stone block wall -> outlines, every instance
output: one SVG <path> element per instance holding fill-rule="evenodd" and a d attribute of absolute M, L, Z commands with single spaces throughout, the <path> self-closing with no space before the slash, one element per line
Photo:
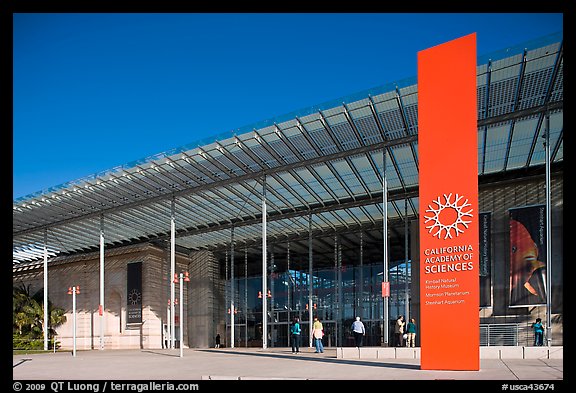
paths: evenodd
<path fill-rule="evenodd" d="M 163 325 L 168 321 L 168 301 L 170 297 L 170 254 L 166 249 L 150 244 L 140 244 L 106 250 L 104 275 L 105 295 L 103 316 L 99 316 L 100 288 L 100 264 L 98 252 L 55 258 L 49 261 L 48 282 L 48 298 L 55 306 L 64 309 L 67 322 L 57 328 L 57 338 L 63 349 L 71 349 L 73 345 L 73 325 L 72 296 L 67 294 L 68 287 L 80 285 L 80 294 L 76 295 L 76 345 L 78 350 L 100 348 L 100 332 L 102 320 L 104 324 L 104 349 L 123 349 L 136 348 L 157 349 L 163 347 L 164 332 Z M 208 346 L 212 333 L 213 316 L 216 298 L 212 294 L 210 283 L 218 277 L 217 260 L 208 251 L 192 256 L 176 253 L 176 273 L 188 270 L 193 278 L 184 290 L 184 312 L 187 316 L 184 329 L 184 348 L 193 342 L 198 346 Z M 142 261 L 142 324 L 126 324 L 127 292 L 127 264 Z M 32 295 L 43 288 L 43 264 L 27 269 L 16 269 L 13 274 L 13 286 L 27 285 Z M 188 339 L 191 331 L 200 334 L 200 338 Z M 175 284 L 175 297 L 179 298 L 179 284 Z M 175 315 L 179 317 L 179 304 Z"/>

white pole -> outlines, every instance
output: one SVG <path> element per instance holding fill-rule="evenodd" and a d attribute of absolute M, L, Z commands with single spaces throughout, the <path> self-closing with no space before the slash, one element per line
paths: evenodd
<path fill-rule="evenodd" d="M 175 348 L 175 307 L 174 303 L 175 299 L 175 285 L 174 281 L 175 271 L 175 199 L 173 196 L 171 204 L 171 233 L 170 256 L 170 260 L 171 272 L 170 277 L 171 293 L 170 298 L 171 318 L 170 323 L 171 327 L 170 342 L 170 347 L 171 349 Z"/>
<path fill-rule="evenodd" d="M 44 285 L 43 304 L 44 312 L 43 316 L 44 318 L 44 351 L 48 350 L 49 323 L 48 308 L 48 262 L 47 239 L 47 228 L 44 231 L 44 275 L 43 273 Z"/>
<path fill-rule="evenodd" d="M 267 257 L 266 228 L 267 224 L 266 201 L 266 178 L 264 177 L 263 185 L 262 208 L 262 308 L 263 312 L 262 317 L 262 333 L 263 349 L 267 349 Z"/>
<path fill-rule="evenodd" d="M 171 330 L 171 322 L 170 324 L 171 318 L 170 305 L 168 305 L 167 308 L 167 337 L 166 344 L 167 348 L 170 348 L 171 338 L 172 333 Z"/>
<path fill-rule="evenodd" d="M 248 300 L 248 253 L 247 248 L 245 248 L 244 267 L 244 310 L 245 316 L 244 320 L 245 328 L 245 347 L 248 347 L 248 324 L 247 320 Z"/>
<path fill-rule="evenodd" d="M 313 346 L 313 297 L 313 265 L 312 234 L 312 217 L 311 213 L 308 217 L 308 245 L 309 279 L 309 307 L 308 313 L 309 323 L 309 347 L 312 348 Z"/>
<path fill-rule="evenodd" d="M 388 237 L 387 214 L 387 201 L 388 203 L 387 192 L 386 163 L 387 158 L 386 149 L 383 149 L 383 171 L 382 175 L 383 179 L 383 201 L 382 205 L 383 211 L 383 282 L 389 282 L 388 273 Z M 389 333 L 389 314 L 388 316 L 389 308 L 389 297 L 383 297 L 383 315 L 384 345 L 388 347 L 389 339 L 388 340 Z"/>
<path fill-rule="evenodd" d="M 102 214 L 100 217 L 100 305 L 99 309 L 100 319 L 100 350 L 104 350 L 104 217 Z"/>
<path fill-rule="evenodd" d="M 409 258 L 408 254 L 409 250 L 409 240 L 408 217 L 408 200 L 406 197 L 405 202 L 405 212 L 404 216 L 405 226 L 405 257 L 404 280 L 404 293 L 405 309 L 404 314 L 407 322 L 410 317 L 410 308 L 409 297 L 410 299 L 409 290 L 408 279 L 409 271 L 408 267 L 409 263 Z"/>
<path fill-rule="evenodd" d="M 179 278 L 180 278 L 179 282 L 180 286 L 180 306 L 179 304 L 180 310 L 180 342 L 180 357 L 183 357 L 183 339 L 184 326 L 183 305 L 183 273 L 180 273 Z"/>
<path fill-rule="evenodd" d="M 359 258 L 360 269 L 359 276 L 359 284 L 358 293 L 360 294 L 357 298 L 358 313 L 357 316 L 360 316 L 363 320 L 364 316 L 364 287 L 363 282 L 364 278 L 363 269 L 363 231 L 364 230 L 360 229 L 359 238 L 360 253 Z"/>
<path fill-rule="evenodd" d="M 231 341 L 230 345 L 233 349 L 235 345 L 235 328 L 234 330 L 235 320 L 234 316 L 235 310 L 235 301 L 234 303 L 235 296 L 234 279 L 235 281 L 234 272 L 234 226 L 231 229 L 231 261 L 230 289 L 231 293 L 230 308 L 230 313 Z"/>
<path fill-rule="evenodd" d="M 552 346 L 551 306 L 552 308 L 552 259 L 551 246 L 552 242 L 551 227 L 551 190 L 550 167 L 550 118 L 549 113 L 546 113 L 546 129 L 545 133 L 546 137 L 545 147 L 546 159 L 546 234 L 547 238 L 546 255 L 546 294 L 547 298 L 546 317 L 546 331 L 547 345 Z"/>
<path fill-rule="evenodd" d="M 73 305 L 73 356 L 76 357 L 76 287 L 72 287 Z"/>

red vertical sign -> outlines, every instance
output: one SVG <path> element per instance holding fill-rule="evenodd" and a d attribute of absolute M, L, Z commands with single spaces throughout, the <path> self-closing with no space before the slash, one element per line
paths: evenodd
<path fill-rule="evenodd" d="M 382 297 L 390 297 L 390 282 L 382 282 Z"/>
<path fill-rule="evenodd" d="M 418 52 L 418 126 L 420 233 L 420 275 L 421 311 L 420 320 L 421 356 L 421 368 L 435 370 L 479 370 L 479 248 L 476 77 L 476 33 Z"/>

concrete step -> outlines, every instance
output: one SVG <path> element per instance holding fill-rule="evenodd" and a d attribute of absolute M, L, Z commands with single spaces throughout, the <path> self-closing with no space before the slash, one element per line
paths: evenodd
<path fill-rule="evenodd" d="M 489 347 L 480 347 L 480 359 L 563 359 L 563 346 L 545 347 L 521 346 L 491 346 Z M 420 347 L 409 348 L 405 347 L 338 347 L 336 350 L 336 356 L 340 359 L 420 359 Z"/>

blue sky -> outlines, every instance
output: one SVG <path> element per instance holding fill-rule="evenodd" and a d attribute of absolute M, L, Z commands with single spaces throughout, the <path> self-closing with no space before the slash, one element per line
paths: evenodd
<path fill-rule="evenodd" d="M 563 30 L 563 15 L 558 13 L 488 14 L 475 13 L 369 14 L 354 13 L 192 14 L 22 13 L 13 16 L 13 199 L 167 150 L 364 90 L 417 76 L 417 51 L 475 32 L 479 56 Z"/>

